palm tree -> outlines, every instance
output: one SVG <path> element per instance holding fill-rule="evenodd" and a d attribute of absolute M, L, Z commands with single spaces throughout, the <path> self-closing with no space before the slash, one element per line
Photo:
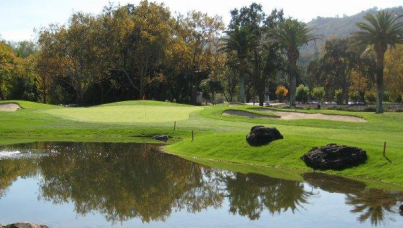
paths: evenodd
<path fill-rule="evenodd" d="M 393 47 L 397 44 L 403 43 L 403 22 L 399 21 L 403 16 L 403 15 L 398 16 L 386 11 L 379 11 L 375 16 L 371 14 L 367 14 L 364 18 L 367 22 L 361 22 L 356 24 L 360 31 L 353 33 L 352 35 L 355 39 L 355 44 L 368 45 L 373 45 L 376 54 L 377 76 L 377 100 L 376 113 L 383 113 L 382 100 L 384 90 L 383 77 L 383 70 L 384 56 L 389 46 Z"/>
<path fill-rule="evenodd" d="M 290 88 L 290 106 L 295 106 L 296 82 L 296 74 L 297 66 L 296 64 L 299 57 L 299 52 L 298 48 L 303 45 L 309 42 L 314 40 L 319 39 L 319 37 L 311 34 L 313 29 L 308 28 L 305 23 L 299 21 L 295 19 L 289 18 L 280 24 L 278 28 L 271 31 L 274 38 L 277 43 L 283 48 L 287 51 L 287 56 L 289 64 Z"/>
<path fill-rule="evenodd" d="M 223 45 L 220 50 L 227 51 L 225 52 L 230 53 L 235 52 L 237 56 L 239 65 L 239 81 L 240 85 L 239 94 L 239 102 L 245 103 L 245 71 L 246 59 L 251 50 L 253 50 L 258 44 L 258 40 L 255 32 L 252 31 L 249 27 L 245 26 L 236 26 L 233 30 L 227 31 L 227 37 L 223 38 Z"/>

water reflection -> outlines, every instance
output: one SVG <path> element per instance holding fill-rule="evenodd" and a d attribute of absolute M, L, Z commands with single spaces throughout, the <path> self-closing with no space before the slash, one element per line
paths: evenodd
<path fill-rule="evenodd" d="M 398 206 L 403 200 L 403 195 L 401 192 L 376 189 L 367 189 L 365 183 L 341 177 L 328 175 L 319 173 L 307 173 L 303 175 L 305 181 L 306 181 L 313 186 L 328 192 L 341 193 L 346 194 L 346 204 L 353 207 L 350 213 L 358 214 L 357 220 L 361 222 L 365 222 L 369 220 L 371 224 L 376 226 L 388 221 L 386 220 L 395 221 L 391 215 L 398 212 Z"/>
<path fill-rule="evenodd" d="M 17 149 L 23 153 L 27 151 L 43 155 L 29 158 L 0 160 L 0 197 L 6 197 L 7 189 L 19 177 L 39 176 L 39 200 L 56 204 L 73 204 L 75 213 L 82 215 L 93 213 L 102 214 L 107 221 L 114 223 L 137 218 L 144 222 L 157 221 L 166 221 L 174 212 L 183 211 L 194 213 L 213 208 L 218 209 L 224 207 L 224 202 L 228 202 L 228 210 L 231 214 L 249 218 L 251 220 L 258 220 L 264 212 L 278 214 L 303 210 L 312 200 L 320 198 L 320 192 L 313 192 L 306 183 L 272 178 L 263 175 L 238 173 L 207 167 L 173 156 L 161 153 L 157 146 L 142 144 L 84 143 L 49 143 L 45 142 L 8 147 L 9 150 Z M 396 207 L 403 198 L 401 193 L 383 190 L 367 189 L 364 183 L 339 177 L 315 173 L 308 173 L 303 176 L 309 185 L 324 191 L 345 195 L 345 203 L 351 207 L 351 213 L 356 215 L 360 222 L 370 221 L 374 225 L 379 225 L 386 220 L 391 220 L 389 215 L 397 212 Z"/>
<path fill-rule="evenodd" d="M 246 216 L 252 220 L 259 219 L 261 214 L 264 210 L 268 210 L 271 214 L 284 212 L 288 210 L 294 211 L 308 202 L 308 198 L 312 194 L 304 190 L 304 185 L 299 182 L 270 178 L 261 175 L 253 174 L 246 174 L 237 173 L 234 175 L 228 175 L 223 178 L 223 182 L 225 183 L 227 195 L 230 203 L 230 213 Z"/>
<path fill-rule="evenodd" d="M 41 185 L 41 192 L 42 198 L 58 204 L 74 201 L 76 212 L 83 215 L 96 211 L 104 214 L 108 221 L 123 221 L 136 217 L 146 222 L 153 220 L 164 220 L 171 214 L 172 210 L 180 210 L 185 208 L 190 212 L 197 212 L 210 206 L 219 207 L 223 197 L 211 181 L 210 174 L 202 169 L 196 164 L 159 153 L 153 146 L 144 146 L 140 154 L 138 145 L 126 144 L 122 145 L 114 144 L 74 144 L 59 150 L 57 154 L 42 158 L 39 163 L 43 178 Z"/>

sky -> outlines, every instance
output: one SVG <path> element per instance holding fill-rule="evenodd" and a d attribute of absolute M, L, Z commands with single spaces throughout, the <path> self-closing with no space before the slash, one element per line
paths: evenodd
<path fill-rule="evenodd" d="M 330 17 L 347 15 L 350 16 L 370 8 L 377 7 L 381 9 L 403 5 L 403 0 L 331 0 L 333 1 L 324 0 L 224 0 L 154 0 L 157 2 L 164 2 L 167 7 L 173 12 L 185 13 L 192 10 L 198 10 L 209 14 L 222 16 L 225 23 L 228 23 L 230 19 L 230 10 L 244 6 L 247 6 L 254 2 L 262 4 L 265 12 L 269 13 L 273 8 L 282 8 L 287 16 L 291 16 L 308 23 L 310 20 L 319 16 L 324 17 Z M 101 12 L 103 7 L 110 2 L 123 5 L 129 3 L 138 4 L 141 0 L 0 0 L 0 38 L 11 41 L 34 40 L 35 36 L 34 29 L 39 29 L 53 23 L 63 24 L 67 22 L 72 13 L 79 11 L 96 14 Z"/>

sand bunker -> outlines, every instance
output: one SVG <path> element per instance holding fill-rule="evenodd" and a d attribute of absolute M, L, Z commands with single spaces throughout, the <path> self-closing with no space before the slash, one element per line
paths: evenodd
<path fill-rule="evenodd" d="M 0 104 L 0 111 L 6 111 L 13 112 L 21 108 L 18 104 L 10 103 L 6 103 L 4 104 Z"/>
<path fill-rule="evenodd" d="M 223 115 L 228 116 L 240 116 L 254 118 L 258 118 L 269 119 L 280 118 L 278 117 L 265 115 L 261 114 L 253 113 L 245 111 L 237 110 L 225 110 L 223 113 Z"/>
<path fill-rule="evenodd" d="M 313 114 L 294 112 L 288 112 L 280 111 L 265 109 L 255 109 L 259 111 L 260 111 L 274 114 L 279 116 L 279 118 L 286 120 L 310 119 L 319 120 L 343 121 L 346 122 L 367 122 L 365 119 L 358 117 L 338 115 L 327 115 L 316 113 L 318 114 Z M 244 111 L 234 110 L 227 110 L 223 112 L 223 115 L 232 115 L 249 117 L 256 118 L 274 119 L 275 117 L 268 116 Z"/>
<path fill-rule="evenodd" d="M 368 122 L 364 119 L 359 117 L 348 116 L 338 115 L 328 115 L 316 113 L 316 114 L 303 113 L 295 112 L 286 112 L 273 110 L 263 109 L 256 109 L 260 111 L 273 113 L 280 116 L 282 118 L 280 119 L 289 120 L 307 119 L 324 120 L 340 121 L 349 122 Z"/>

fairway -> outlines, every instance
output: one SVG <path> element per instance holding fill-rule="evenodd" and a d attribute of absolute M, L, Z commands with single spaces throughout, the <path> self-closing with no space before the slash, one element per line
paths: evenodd
<path fill-rule="evenodd" d="M 191 112 L 203 109 L 202 108 L 189 106 L 161 106 L 139 105 L 109 105 L 105 106 L 101 106 L 88 108 L 68 108 L 47 110 L 43 112 L 67 119 L 84 122 L 109 123 L 140 123 L 163 122 L 170 122 L 184 120 L 188 119 Z"/>
<path fill-rule="evenodd" d="M 367 122 L 348 122 L 324 120 L 303 119 L 297 120 L 284 120 L 277 118 L 249 118 L 245 116 L 223 116 L 224 111 L 232 110 L 267 115 L 247 105 L 239 106 L 218 105 L 206 107 L 200 107 L 163 102 L 149 101 L 129 101 L 84 108 L 68 108 L 23 101 L 7 101 L 17 103 L 23 108 L 14 112 L 0 112 L 0 144 L 10 144 L 18 142 L 48 141 L 137 142 L 157 142 L 150 139 L 155 135 L 168 135 L 172 137 L 164 151 L 188 158 L 195 158 L 226 162 L 232 162 L 245 165 L 294 169 L 300 172 L 312 171 L 303 162 L 300 157 L 312 148 L 334 143 L 359 147 L 367 151 L 369 158 L 367 162 L 361 166 L 339 171 L 325 171 L 329 173 L 359 178 L 369 178 L 399 185 L 403 185 L 403 180 L 399 174 L 403 171 L 403 160 L 401 143 L 403 139 L 403 113 L 391 112 L 379 115 L 369 112 L 352 112 L 329 110 L 292 110 L 295 112 L 328 114 L 348 116 L 352 115 L 367 120 Z M 258 125 L 276 127 L 285 138 L 262 147 L 252 147 L 247 144 L 245 138 L 251 127 Z M 382 156 L 383 144 L 387 142 L 387 159 Z M 172 129 L 173 121 L 177 121 L 176 130 Z M 195 136 L 194 141 L 191 140 L 192 130 Z"/>

